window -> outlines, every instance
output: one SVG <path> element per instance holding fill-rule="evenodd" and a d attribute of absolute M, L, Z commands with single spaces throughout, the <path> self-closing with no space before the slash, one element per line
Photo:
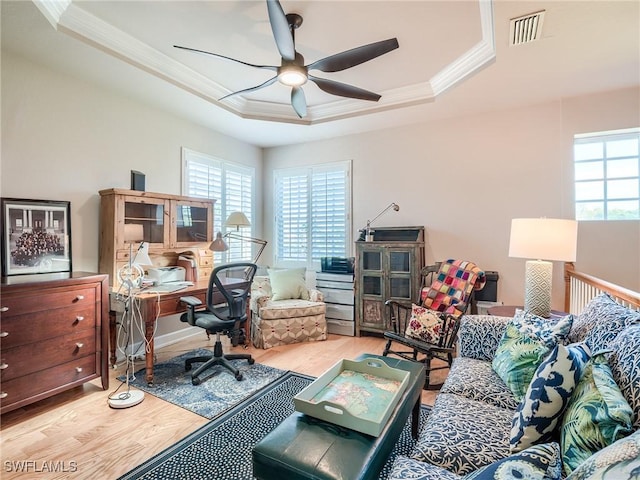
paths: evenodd
<path fill-rule="evenodd" d="M 319 262 L 321 257 L 330 256 L 347 257 L 351 243 L 351 162 L 340 162 L 300 168 L 275 170 L 274 174 L 275 182 L 275 225 L 276 263 L 291 262 L 312 267 L 314 262 Z"/>
<path fill-rule="evenodd" d="M 619 220 L 640 219 L 640 128 L 621 131 L 576 135 L 574 141 L 575 208 L 577 220 Z"/>
<path fill-rule="evenodd" d="M 215 199 L 214 210 L 214 232 L 227 233 L 223 223 L 232 211 L 242 211 L 253 225 L 255 221 L 253 214 L 253 196 L 255 180 L 255 168 L 224 161 L 183 147 L 182 151 L 183 195 Z M 230 249 L 226 252 L 214 252 L 214 260 L 216 264 L 227 262 L 244 260 L 249 261 L 253 259 L 251 243 L 235 239 L 226 239 Z M 239 232 L 243 236 L 252 237 L 252 226 Z"/>

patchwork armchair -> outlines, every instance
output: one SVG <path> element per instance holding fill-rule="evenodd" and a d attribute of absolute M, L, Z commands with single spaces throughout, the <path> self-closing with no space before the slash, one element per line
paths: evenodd
<path fill-rule="evenodd" d="M 407 304 L 392 300 L 386 302 L 388 317 L 387 330 L 383 333 L 387 342 L 383 352 L 383 357 L 392 354 L 410 360 L 423 362 L 426 370 L 425 389 L 438 389 L 442 384 L 431 384 L 431 371 L 451 368 L 460 319 L 471 303 L 473 291 L 482 289 L 486 281 L 485 273 L 472 262 L 450 259 L 444 262 L 423 268 L 422 273 L 422 283 L 417 303 Z M 442 360 L 446 365 L 434 367 L 431 362 L 435 358 Z"/>
<path fill-rule="evenodd" d="M 258 348 L 268 349 L 276 346 L 311 341 L 321 341 L 327 339 L 327 326 L 325 317 L 326 309 L 322 293 L 314 289 L 308 289 L 305 282 L 305 269 L 290 269 L 288 270 L 269 270 L 269 275 L 254 277 L 251 293 L 251 305 L 252 317 L 251 336 L 253 345 Z"/>

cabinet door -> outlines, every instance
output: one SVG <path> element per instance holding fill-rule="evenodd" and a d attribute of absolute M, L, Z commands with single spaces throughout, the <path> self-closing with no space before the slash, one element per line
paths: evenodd
<path fill-rule="evenodd" d="M 384 255 L 384 249 L 373 246 L 363 246 L 360 252 L 358 260 L 359 266 L 359 293 L 358 298 L 360 303 L 359 308 L 359 325 L 365 329 L 384 330 L 384 309 L 385 294 L 384 269 L 385 262 Z"/>
<path fill-rule="evenodd" d="M 408 302 L 413 300 L 416 289 L 413 280 L 415 268 L 413 267 L 414 263 L 414 248 L 388 248 L 386 258 L 387 263 L 386 268 L 387 276 L 385 296 L 385 300 L 394 300 Z"/>
<path fill-rule="evenodd" d="M 124 249 L 126 245 L 143 241 L 149 243 L 152 248 L 161 248 L 169 246 L 170 240 L 169 201 L 153 198 L 132 197 L 124 196 L 121 200 L 122 216 L 117 215 L 116 218 L 124 218 L 124 229 L 119 236 L 118 249 Z"/>
<path fill-rule="evenodd" d="M 178 247 L 189 247 L 196 243 L 212 242 L 213 216 L 213 208 L 211 203 L 186 201 L 179 200 L 175 202 L 174 216 L 175 226 L 175 237 L 171 242 Z"/>

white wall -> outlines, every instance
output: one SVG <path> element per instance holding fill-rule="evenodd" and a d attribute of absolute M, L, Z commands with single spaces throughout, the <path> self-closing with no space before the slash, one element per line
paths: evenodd
<path fill-rule="evenodd" d="M 639 89 L 629 90 L 554 102 L 529 107 L 446 120 L 298 145 L 274 148 L 265 151 L 265 218 L 273 218 L 273 169 L 284 167 L 349 159 L 353 160 L 353 234 L 393 200 L 401 206 L 400 211 L 386 213 L 376 224 L 380 226 L 425 225 L 427 234 L 427 263 L 452 257 L 468 259 L 479 264 L 483 269 L 499 271 L 498 299 L 508 304 L 523 304 L 525 259 L 508 258 L 510 220 L 516 217 L 573 218 L 572 134 L 583 131 L 623 128 L 640 125 L 638 117 Z M 634 289 L 640 288 L 640 221 L 580 224 L 576 267 Z M 562 263 L 555 262 L 553 306 L 561 310 L 563 300 Z M 273 234 L 270 225 L 265 224 L 265 236 L 270 239 Z"/>
<path fill-rule="evenodd" d="M 130 188 L 130 169 L 146 173 L 146 191 L 181 194 L 181 146 L 227 160 L 256 167 L 258 199 L 262 194 L 262 150 L 117 94 L 2 52 L 2 123 L 1 192 L 3 197 L 63 200 L 71 201 L 72 260 L 74 271 L 96 272 L 98 268 L 99 212 L 99 190 L 109 188 Z M 159 323 L 159 333 L 176 327 L 177 319 L 173 318 Z M 260 237 L 261 221 L 256 224 L 256 233 Z"/>

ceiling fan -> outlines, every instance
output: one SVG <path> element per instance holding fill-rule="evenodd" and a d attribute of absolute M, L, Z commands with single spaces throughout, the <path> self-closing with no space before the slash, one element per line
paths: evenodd
<path fill-rule="evenodd" d="M 303 20 L 299 14 L 285 14 L 278 0 L 267 0 L 267 6 L 270 24 L 278 50 L 282 58 L 280 66 L 256 65 L 222 55 L 183 46 L 173 45 L 177 48 L 222 58 L 253 67 L 275 71 L 277 75 L 265 82 L 253 87 L 234 92 L 221 98 L 223 100 L 232 96 L 257 90 L 271 85 L 277 81 L 291 88 L 291 104 L 297 115 L 301 118 L 305 117 L 307 113 L 307 107 L 305 95 L 301 87 L 309 80 L 313 82 L 322 90 L 333 95 L 372 101 L 377 101 L 382 97 L 375 93 L 347 84 L 311 75 L 309 70 L 319 70 L 323 72 L 338 72 L 361 64 L 391 51 L 399 47 L 397 37 L 365 45 L 318 60 L 308 65 L 304 65 L 304 57 L 295 50 L 295 30 L 301 25 Z"/>

